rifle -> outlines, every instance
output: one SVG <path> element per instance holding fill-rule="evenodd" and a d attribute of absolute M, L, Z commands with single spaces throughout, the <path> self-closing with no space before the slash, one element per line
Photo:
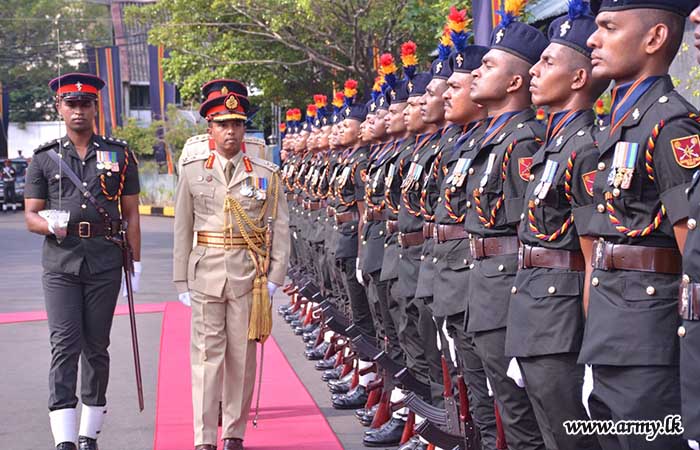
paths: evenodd
<path fill-rule="evenodd" d="M 120 239 L 112 238 L 111 240 L 119 246 L 122 252 L 122 259 L 124 271 L 126 289 L 130 323 L 132 347 L 138 399 L 139 407 L 139 411 L 144 411 L 144 400 L 142 376 L 138 341 L 133 291 L 131 276 L 133 272 L 133 256 L 131 247 L 129 245 L 127 237 L 127 225 L 124 220 L 123 225 L 119 231 Z"/>
<path fill-rule="evenodd" d="M 464 444 L 462 436 L 454 435 L 447 432 L 427 420 L 425 420 L 416 427 L 416 432 L 431 443 L 443 449 L 455 449 L 465 450 Z"/>
<path fill-rule="evenodd" d="M 400 382 L 409 390 L 419 395 L 424 398 L 430 398 L 431 394 L 431 390 L 429 385 L 423 383 L 417 379 L 410 372 L 408 368 L 403 368 L 393 376 Z"/>

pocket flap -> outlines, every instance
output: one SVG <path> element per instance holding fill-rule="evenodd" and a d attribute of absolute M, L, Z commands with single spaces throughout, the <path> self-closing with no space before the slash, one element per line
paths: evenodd
<path fill-rule="evenodd" d="M 533 297 L 540 298 L 562 296 L 575 296 L 580 295 L 582 279 L 581 275 L 577 273 L 573 273 L 561 272 L 563 273 L 542 274 L 534 276 L 529 283 L 529 288 Z"/>

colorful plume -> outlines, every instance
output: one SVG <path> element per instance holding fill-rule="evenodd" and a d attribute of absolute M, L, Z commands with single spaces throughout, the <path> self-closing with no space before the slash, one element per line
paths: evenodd
<path fill-rule="evenodd" d="M 380 55 L 380 74 L 384 76 L 385 82 L 386 82 L 385 87 L 391 88 L 395 85 L 396 81 L 396 76 L 397 68 L 392 55 L 388 53 Z"/>
<path fill-rule="evenodd" d="M 314 100 L 314 103 L 318 109 L 321 109 L 327 106 L 327 96 L 326 96 L 322 94 L 317 94 L 313 96 Z"/>
<path fill-rule="evenodd" d="M 469 35 L 465 30 L 468 22 L 466 9 L 459 11 L 456 7 L 452 6 L 449 14 L 447 18 L 447 25 L 450 31 L 449 36 L 452 43 L 457 51 L 462 51 L 466 48 Z"/>
<path fill-rule="evenodd" d="M 589 13 L 589 5 L 582 0 L 568 0 L 568 16 L 571 21 L 575 20 Z"/>
<path fill-rule="evenodd" d="M 438 58 L 443 61 L 448 59 L 451 52 L 452 42 L 451 35 L 451 31 L 449 25 L 445 25 L 443 32 L 438 45 Z"/>
<path fill-rule="evenodd" d="M 527 0 L 506 0 L 502 9 L 498 10 L 497 12 L 501 18 L 501 21 L 498 28 L 504 28 L 517 20 L 522 13 L 527 2 Z"/>
<path fill-rule="evenodd" d="M 293 121 L 294 119 L 294 109 L 288 109 L 286 112 L 286 121 Z"/>
<path fill-rule="evenodd" d="M 595 112 L 597 116 L 601 116 L 605 114 L 605 110 L 604 103 L 602 99 L 598 99 L 595 104 Z"/>
<path fill-rule="evenodd" d="M 317 115 L 317 108 L 315 104 L 312 104 L 307 106 L 306 113 L 307 119 L 310 118 L 315 118 Z"/>
<path fill-rule="evenodd" d="M 415 75 L 417 69 L 418 61 L 416 54 L 417 45 L 412 41 L 407 41 L 401 45 L 401 58 L 404 74 L 407 79 L 412 79 Z"/>
<path fill-rule="evenodd" d="M 343 106 L 344 102 L 345 96 L 343 92 L 339 91 L 335 93 L 334 98 L 332 103 L 335 108 L 336 112 Z"/>
<path fill-rule="evenodd" d="M 544 120 L 546 116 L 545 111 L 543 108 L 538 108 L 536 114 L 536 118 L 539 122 L 540 121 Z"/>
<path fill-rule="evenodd" d="M 344 93 L 346 100 L 352 101 L 357 94 L 357 88 L 358 84 L 356 80 L 350 79 L 349 79 L 345 82 L 344 87 Z"/>
<path fill-rule="evenodd" d="M 301 110 L 298 108 L 294 108 L 293 111 L 293 120 L 297 122 L 301 121 L 302 115 Z"/>
<path fill-rule="evenodd" d="M 281 122 L 279 125 L 279 129 L 280 133 L 285 133 L 287 127 L 285 122 Z"/>

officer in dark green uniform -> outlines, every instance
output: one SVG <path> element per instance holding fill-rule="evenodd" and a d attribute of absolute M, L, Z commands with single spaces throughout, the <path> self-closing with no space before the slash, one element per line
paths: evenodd
<path fill-rule="evenodd" d="M 598 137 L 600 153 L 593 192 L 597 211 L 592 214 L 584 232 L 595 240 L 591 255 L 593 267 L 587 318 L 579 361 L 593 366 L 593 390 L 588 402 L 592 418 L 602 420 L 663 420 L 667 416 L 680 414 L 679 357 L 677 297 L 682 270 L 681 253 L 687 232 L 688 203 L 685 190 L 689 185 L 693 172 L 700 164 L 700 126 L 695 119 L 696 111 L 675 90 L 667 71 L 681 44 L 685 20 L 697 1 L 659 0 L 598 0 L 591 3 L 599 29 L 587 41 L 592 50 L 593 76 L 615 79 L 610 126 Z M 675 424 L 668 420 L 670 428 L 650 442 L 642 434 L 598 436 L 603 449 L 633 448 L 673 449 L 686 447 Z"/>
<path fill-rule="evenodd" d="M 610 82 L 593 78 L 587 39 L 596 29 L 595 20 L 585 3 L 577 1 L 569 3 L 570 13 L 554 20 L 549 28 L 550 44 L 530 72 L 533 77 L 530 88 L 534 104 L 540 107 L 549 106 L 550 110 L 544 145 L 534 156 L 530 170 L 530 182 L 525 193 L 524 210 L 518 233 L 522 244 L 517 275 L 509 308 L 505 346 L 506 354 L 517 358 L 534 411 L 547 449 L 600 449 L 596 436 L 582 434 L 570 435 L 565 432 L 563 422 L 569 420 L 589 420 L 582 401 L 584 366 L 577 363 L 584 325 L 582 294 L 585 266 L 577 232 L 577 216 L 590 214 L 594 207 L 591 186 L 596 169 L 598 153 L 593 134 L 594 121 L 593 104 Z M 573 184 L 572 179 L 583 180 Z"/>
<path fill-rule="evenodd" d="M 52 355 L 49 377 L 49 415 L 56 448 L 62 450 L 76 449 L 77 441 L 81 450 L 97 449 L 96 440 L 106 413 L 106 393 L 109 376 L 109 347 L 112 321 L 122 278 L 122 251 L 110 238 L 117 238 L 120 230 L 125 229 L 133 251 L 135 269 L 134 288 L 137 288 L 140 274 L 140 233 L 138 209 L 139 185 L 137 159 L 125 142 L 92 134 L 97 110 L 97 94 L 105 83 L 95 76 L 86 74 L 68 74 L 51 81 L 50 86 L 56 93 L 56 107 L 67 127 L 67 135 L 47 143 L 36 149 L 27 173 L 25 192 L 25 218 L 29 231 L 46 236 L 42 251 L 43 279 Z M 41 210 L 61 210 L 71 213 L 67 224 L 40 216 Z M 79 360 L 81 364 L 81 396 L 82 406 L 80 429 L 76 429 L 78 400 L 76 390 Z M 67 166 L 63 168 L 59 161 L 64 161 Z"/>
<path fill-rule="evenodd" d="M 529 70 L 539 59 L 548 42 L 539 30 L 517 20 L 518 11 L 507 11 L 501 23 L 493 32 L 490 51 L 483 57 L 482 65 L 473 72 L 471 99 L 485 106 L 490 118 L 480 127 L 473 151 L 465 155 L 469 167 L 466 188 L 469 203 L 464 222 L 466 231 L 470 234 L 470 249 L 472 262 L 468 282 L 466 325 L 493 391 L 497 407 L 502 417 L 507 443 L 515 448 L 543 449 L 544 445 L 527 393 L 506 375 L 510 360 L 504 353 L 506 322 L 512 286 L 517 268 L 518 240 L 517 233 L 532 156 L 539 148 L 544 133 L 530 106 Z"/>

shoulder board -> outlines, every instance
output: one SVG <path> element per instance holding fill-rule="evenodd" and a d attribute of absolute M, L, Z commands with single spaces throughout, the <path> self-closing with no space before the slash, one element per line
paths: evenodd
<path fill-rule="evenodd" d="M 59 144 L 59 140 L 55 139 L 42 144 L 37 148 L 34 150 L 34 154 L 38 154 L 39 153 L 47 150 Z"/>
<path fill-rule="evenodd" d="M 195 161 L 203 160 L 207 160 L 209 157 L 209 152 L 205 153 L 192 153 L 185 155 L 183 154 L 180 159 L 180 164 L 182 165 L 186 165 Z"/>
<path fill-rule="evenodd" d="M 185 146 L 196 143 L 201 142 L 208 142 L 208 134 L 199 134 L 201 135 L 196 135 L 191 137 L 186 141 Z"/>
<path fill-rule="evenodd" d="M 102 139 L 106 142 L 112 144 L 118 145 L 122 147 L 128 147 L 128 143 L 126 141 L 119 139 L 111 137 L 106 136 L 102 136 Z"/>
<path fill-rule="evenodd" d="M 208 157 L 212 150 L 209 149 L 208 138 L 206 134 L 204 139 L 195 139 L 200 137 L 198 136 L 188 139 L 183 148 L 180 157 L 180 163 L 183 164 L 196 160 L 209 158 Z"/>
<path fill-rule="evenodd" d="M 265 143 L 264 139 L 256 137 L 249 136 L 245 136 L 247 137 L 244 137 L 244 142 L 247 144 L 255 144 L 264 146 L 266 144 Z"/>
<path fill-rule="evenodd" d="M 255 165 L 265 168 L 273 172 L 279 171 L 279 167 L 275 164 L 269 161 L 251 156 L 248 156 L 249 160 Z"/>

